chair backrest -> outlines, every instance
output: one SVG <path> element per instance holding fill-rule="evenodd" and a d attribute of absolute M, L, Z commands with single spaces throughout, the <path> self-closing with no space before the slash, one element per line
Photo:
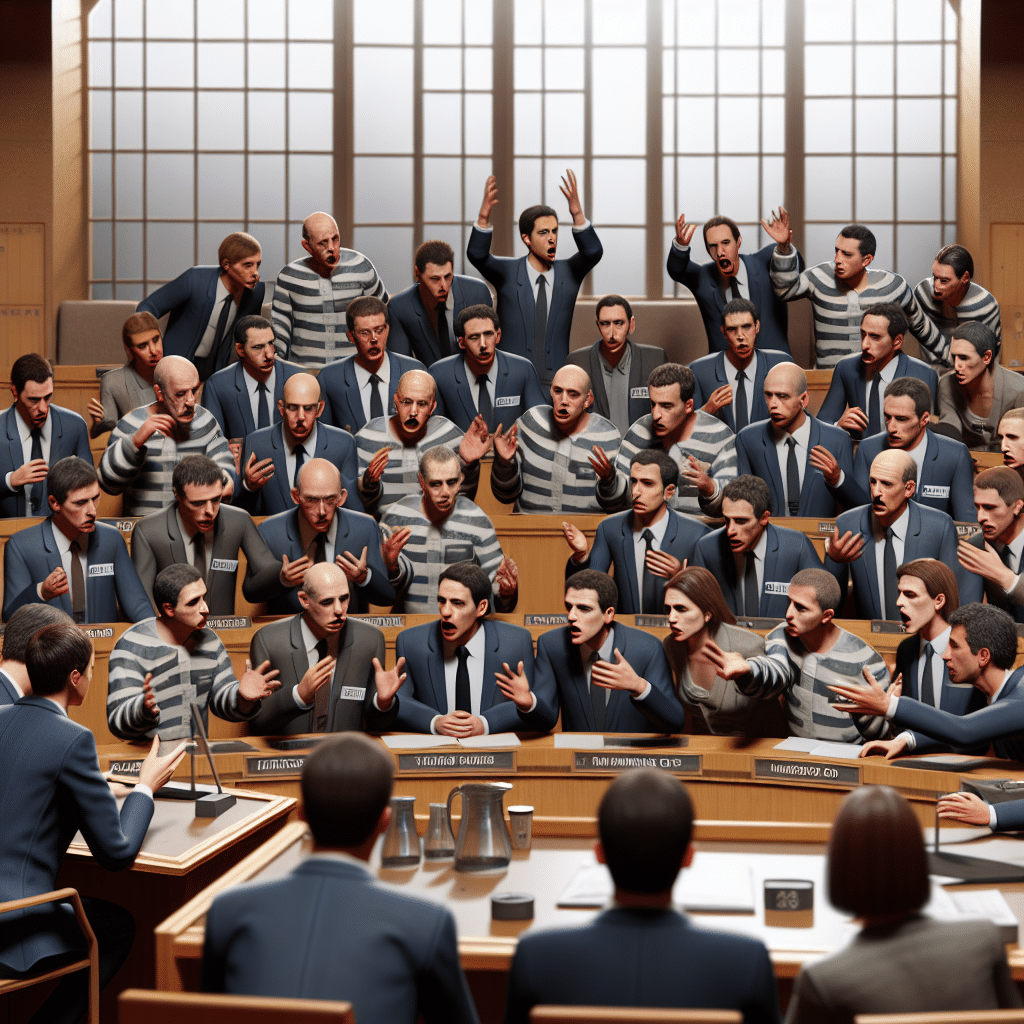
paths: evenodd
<path fill-rule="evenodd" d="M 999 1009 L 966 1011 L 894 1013 L 878 1014 L 859 1014 L 854 1017 L 855 1024 L 1024 1024 L 1024 1009 Z"/>
<path fill-rule="evenodd" d="M 119 996 L 119 1024 L 178 1024 L 185 1019 L 191 1024 L 303 1024 L 356 1024 L 351 1004 L 347 1002 L 213 994 L 153 991 L 128 989 Z"/>
<path fill-rule="evenodd" d="M 742 1013 L 731 1010 L 697 1009 L 680 1009 L 537 1005 L 530 1012 L 530 1024 L 742 1024 Z"/>

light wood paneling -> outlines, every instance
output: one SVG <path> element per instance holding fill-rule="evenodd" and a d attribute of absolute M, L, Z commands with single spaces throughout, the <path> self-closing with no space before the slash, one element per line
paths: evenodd
<path fill-rule="evenodd" d="M 991 228 L 991 290 L 1000 303 L 1002 327 L 1002 346 L 1001 361 L 1003 365 L 1013 367 L 1024 366 L 1024 224 L 992 223 Z"/>

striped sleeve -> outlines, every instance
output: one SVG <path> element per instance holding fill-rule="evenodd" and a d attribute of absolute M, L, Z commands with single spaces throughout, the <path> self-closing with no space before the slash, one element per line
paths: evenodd
<path fill-rule="evenodd" d="M 971 282 L 964 297 L 955 309 L 955 315 L 952 319 L 945 316 L 941 305 L 935 301 L 931 277 L 922 280 L 914 289 L 914 297 L 925 316 L 935 324 L 948 345 L 953 332 L 959 324 L 967 322 L 980 322 L 991 328 L 998 338 L 1001 338 L 1001 320 L 999 304 L 994 295 L 978 284 Z"/>
<path fill-rule="evenodd" d="M 139 450 L 131 439 L 148 417 L 147 407 L 142 407 L 126 414 L 115 426 L 110 435 L 106 449 L 100 461 L 99 472 L 105 490 L 112 494 L 120 494 L 141 471 L 146 457 L 145 449 Z"/>

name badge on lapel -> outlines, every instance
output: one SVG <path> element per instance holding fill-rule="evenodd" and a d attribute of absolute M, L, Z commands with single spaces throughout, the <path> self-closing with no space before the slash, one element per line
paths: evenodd
<path fill-rule="evenodd" d="M 788 584 L 783 582 L 769 581 L 765 581 L 763 585 L 764 593 L 773 594 L 788 595 Z"/>
<path fill-rule="evenodd" d="M 115 576 L 114 563 L 101 563 L 88 566 L 88 577 L 92 577 Z"/>
<path fill-rule="evenodd" d="M 951 489 L 949 486 L 927 485 L 922 487 L 922 496 L 925 498 L 933 498 L 948 499 L 950 495 Z"/>
<path fill-rule="evenodd" d="M 649 399 L 649 390 L 647 386 L 630 388 L 630 399 Z"/>
<path fill-rule="evenodd" d="M 495 407 L 499 408 L 504 407 L 510 407 L 519 406 L 521 403 L 521 396 L 505 396 L 496 398 L 495 403 Z"/>
<path fill-rule="evenodd" d="M 342 688 L 340 699 L 345 700 L 363 701 L 365 699 L 366 689 L 365 687 L 362 688 L 358 687 L 346 686 Z"/>
<path fill-rule="evenodd" d="M 218 559 L 214 558 L 211 563 L 211 571 L 218 571 L 233 572 L 237 571 L 238 563 L 238 559 Z"/>

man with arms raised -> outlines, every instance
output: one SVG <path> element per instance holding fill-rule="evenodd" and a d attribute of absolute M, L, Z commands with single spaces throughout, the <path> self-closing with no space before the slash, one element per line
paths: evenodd
<path fill-rule="evenodd" d="M 732 299 L 722 310 L 722 334 L 726 337 L 726 350 L 694 360 L 690 365 L 696 381 L 694 401 L 704 412 L 714 415 L 735 432 L 754 422 L 769 418 L 764 398 L 764 382 L 767 372 L 780 362 L 789 361 L 786 353 L 769 349 L 756 350 L 755 345 L 761 328 L 754 304 L 745 299 Z"/>
<path fill-rule="evenodd" d="M 274 615 L 294 615 L 304 611 L 297 594 L 308 567 L 321 562 L 334 563 L 342 569 L 350 584 L 350 612 L 366 613 L 369 604 L 390 605 L 396 599 L 381 553 L 381 534 L 377 524 L 371 516 L 344 507 L 346 495 L 337 467 L 323 459 L 310 459 L 300 469 L 298 486 L 292 490 L 293 508 L 266 519 L 258 527 L 261 536 L 273 552 L 279 553 L 282 559 L 280 581 L 286 590 L 268 601 L 268 613 Z"/>
<path fill-rule="evenodd" d="M 191 702 L 197 703 L 205 725 L 209 710 L 228 721 L 245 721 L 256 717 L 262 700 L 281 685 L 275 681 L 278 674 L 266 661 L 255 670 L 248 666 L 241 680 L 237 680 L 224 644 L 207 624 L 206 587 L 197 570 L 189 565 L 173 565 L 159 572 L 154 583 L 154 602 L 160 610 L 157 618 L 146 619 L 127 630 L 115 644 L 109 660 L 107 711 L 109 729 L 120 738 L 134 741 L 159 735 L 163 739 L 192 738 Z"/>
<path fill-rule="evenodd" d="M 789 603 L 785 624 L 775 628 L 765 637 L 765 655 L 747 659 L 737 652 L 725 652 L 709 639 L 704 650 L 722 678 L 734 680 L 739 691 L 749 696 L 773 701 L 784 694 L 791 735 L 833 742 L 858 743 L 879 738 L 885 733 L 885 721 L 865 715 L 846 715 L 830 703 L 826 686 L 834 682 L 848 682 L 851 689 L 864 688 L 863 679 L 879 683 L 882 690 L 889 688 L 889 673 L 880 655 L 864 641 L 835 625 L 834 618 L 843 598 L 835 576 L 822 569 L 806 569 L 794 574 L 789 586 Z"/>
<path fill-rule="evenodd" d="M 472 277 L 453 274 L 454 252 L 448 243 L 438 240 L 427 240 L 420 245 L 414 256 L 414 285 L 394 296 L 388 304 L 392 326 L 391 347 L 393 351 L 415 359 L 427 367 L 440 360 L 458 354 L 454 342 L 457 336 L 454 329 L 460 314 L 467 307 L 480 304 L 491 305 L 491 296 L 486 284 Z"/>
<path fill-rule="evenodd" d="M 101 484 L 108 493 L 124 495 L 122 513 L 126 516 L 143 516 L 167 507 L 174 499 L 172 478 L 174 466 L 186 454 L 203 454 L 214 460 L 224 472 L 223 499 L 230 500 L 236 478 L 235 461 L 227 441 L 211 413 L 198 404 L 199 374 L 187 359 L 172 355 L 163 357 L 154 372 L 155 403 L 134 410 L 122 418 L 111 433 L 99 466 Z"/>
<path fill-rule="evenodd" d="M 437 396 L 440 410 L 461 429 L 468 430 L 479 414 L 491 434 L 501 425 L 507 432 L 523 412 L 547 401 L 532 363 L 525 358 L 500 351 L 501 331 L 498 316 L 490 305 L 477 305 L 464 308 L 456 318 L 455 332 L 460 352 L 434 363 L 430 372 L 437 384 Z"/>
<path fill-rule="evenodd" d="M 449 565 L 441 574 L 435 591 L 439 620 L 402 631 L 396 642 L 396 665 L 389 673 L 382 672 L 383 655 L 374 661 L 377 672 L 377 707 L 397 712 L 396 729 L 458 737 L 543 728 L 530 718 L 537 701 L 522 710 L 504 694 L 503 687 L 511 677 L 524 677 L 528 689 L 534 678 L 533 642 L 528 629 L 490 619 L 491 582 L 481 567 L 465 561 Z"/>
<path fill-rule="evenodd" d="M 363 296 L 350 301 L 345 312 L 347 334 L 354 347 L 354 354 L 329 364 L 322 369 L 317 377 L 325 405 L 320 422 L 342 428 L 353 435 L 370 420 L 384 416 L 391 408 L 401 376 L 409 370 L 426 368 L 418 360 L 395 352 L 390 347 L 391 307 L 374 296 Z"/>
<path fill-rule="evenodd" d="M 528 1024 L 531 1008 L 538 1004 L 714 1009 L 740 1011 L 746 1024 L 780 1024 L 774 971 L 764 944 L 755 939 L 694 928 L 686 916 L 673 909 L 673 889 L 678 873 L 692 864 L 693 807 L 682 782 L 663 771 L 645 768 L 622 772 L 608 788 L 598 806 L 598 840 L 594 848 L 598 862 L 607 865 L 614 883 L 614 903 L 583 928 L 532 931 L 519 939 L 509 977 L 505 1024 Z"/>
<path fill-rule="evenodd" d="M 302 814 L 313 836 L 313 852 L 283 878 L 230 889 L 217 896 L 207 915 L 201 986 L 204 991 L 351 1002 L 358 1024 L 392 1024 L 415 1021 L 419 1013 L 428 1024 L 477 1024 L 477 1016 L 459 960 L 454 919 L 447 909 L 374 884 L 368 865 L 375 843 L 390 823 L 394 762 L 382 745 L 359 734 L 350 733 L 324 741 L 306 760 L 302 775 Z"/>
<path fill-rule="evenodd" d="M 373 659 L 384 660 L 384 635 L 374 626 L 348 617 L 350 584 L 340 566 L 326 562 L 308 566 L 297 596 L 303 613 L 259 628 L 250 643 L 250 664 L 268 663 L 278 670 L 281 688 L 264 699 L 251 728 L 255 735 L 283 735 L 361 730 L 364 724 L 368 730 L 381 733 L 391 728 L 394 716 L 378 712 L 372 701 L 375 693 Z"/>
<path fill-rule="evenodd" d="M 458 562 L 475 561 L 493 586 L 496 609 L 501 612 L 513 612 L 518 601 L 518 570 L 515 562 L 504 556 L 490 519 L 478 506 L 461 494 L 462 472 L 458 456 L 448 447 L 439 444 L 423 453 L 418 476 L 421 494 L 400 499 L 385 510 L 381 518 L 381 531 L 387 536 L 381 551 L 396 595 L 396 608 L 409 612 L 431 612 L 436 598 L 438 577 L 444 568 Z"/>
<path fill-rule="evenodd" d="M 756 617 L 783 618 L 789 606 L 788 581 L 800 570 L 823 567 L 809 538 L 801 532 L 771 524 L 770 492 L 763 479 L 749 475 L 742 475 L 729 482 L 722 491 L 722 512 L 726 526 L 707 534 L 698 541 L 691 564 L 707 568 L 719 580 L 724 598 L 733 614 L 745 618 Z"/>
<path fill-rule="evenodd" d="M 591 551 L 583 533 L 571 523 L 562 522 L 563 533 L 572 553 L 566 564 L 566 578 L 587 567 L 604 573 L 614 564 L 619 596 L 618 613 L 625 614 L 663 614 L 664 582 L 688 561 L 693 562 L 696 543 L 707 533 L 707 529 L 691 518 L 676 512 L 668 507 L 678 482 L 678 466 L 662 449 L 646 449 L 637 453 L 630 467 L 632 510 L 608 517 L 600 524 Z"/>
<path fill-rule="evenodd" d="M 0 655 L 0 707 L 13 704 L 24 696 L 32 694 L 32 690 L 25 663 L 25 652 L 29 641 L 36 632 L 47 626 L 57 624 L 70 624 L 72 620 L 66 613 L 49 605 L 41 604 L 31 604 L 20 607 L 5 624 Z"/>
<path fill-rule="evenodd" d="M 123 416 L 135 408 L 152 403 L 155 398 L 153 390 L 153 371 L 163 356 L 163 342 L 157 319 L 150 313 L 133 313 L 122 325 L 122 340 L 127 358 L 125 365 L 103 373 L 100 379 L 100 399 L 90 399 L 88 409 L 91 421 L 90 436 L 96 439 L 100 434 L 110 431 Z"/>
<path fill-rule="evenodd" d="M 934 396 L 937 388 L 937 374 L 926 363 L 908 356 L 902 349 L 904 337 L 910 326 L 901 307 L 893 303 L 880 303 L 870 307 L 864 314 L 860 325 L 861 353 L 842 358 L 834 368 L 829 390 L 818 413 L 819 420 L 842 427 L 856 440 L 876 435 L 884 429 L 884 395 L 888 386 L 897 378 L 912 377 L 922 380 L 930 396 Z"/>
<path fill-rule="evenodd" d="M 679 466 L 681 482 L 671 503 L 677 511 L 695 514 L 717 515 L 720 511 L 721 487 L 736 475 L 736 452 L 733 432 L 721 421 L 708 413 L 694 408 L 696 384 L 693 372 L 682 364 L 666 363 L 652 372 L 648 380 L 651 412 L 634 422 L 622 442 L 615 460 L 615 468 L 624 486 L 632 460 L 639 450 L 661 447 Z"/>
<path fill-rule="evenodd" d="M 623 436 L 634 421 L 649 412 L 648 377 L 653 370 L 668 360 L 663 348 L 637 344 L 631 337 L 635 330 L 635 321 L 629 301 L 616 294 L 603 296 L 597 303 L 596 317 L 601 339 L 588 348 L 575 350 L 569 354 L 566 362 L 581 366 L 591 378 L 594 396 L 594 411 L 612 422 Z"/>
<path fill-rule="evenodd" d="M 612 463 L 620 444 L 620 435 L 611 422 L 589 411 L 593 401 L 592 383 L 583 368 L 568 364 L 557 371 L 550 389 L 553 405 L 539 405 L 525 412 L 506 434 L 500 426 L 494 436 L 495 457 L 491 475 L 492 494 L 500 503 L 516 503 L 516 510 L 531 513 L 569 512 L 594 513 L 621 507 L 627 490 L 625 479 L 618 477 Z"/>

